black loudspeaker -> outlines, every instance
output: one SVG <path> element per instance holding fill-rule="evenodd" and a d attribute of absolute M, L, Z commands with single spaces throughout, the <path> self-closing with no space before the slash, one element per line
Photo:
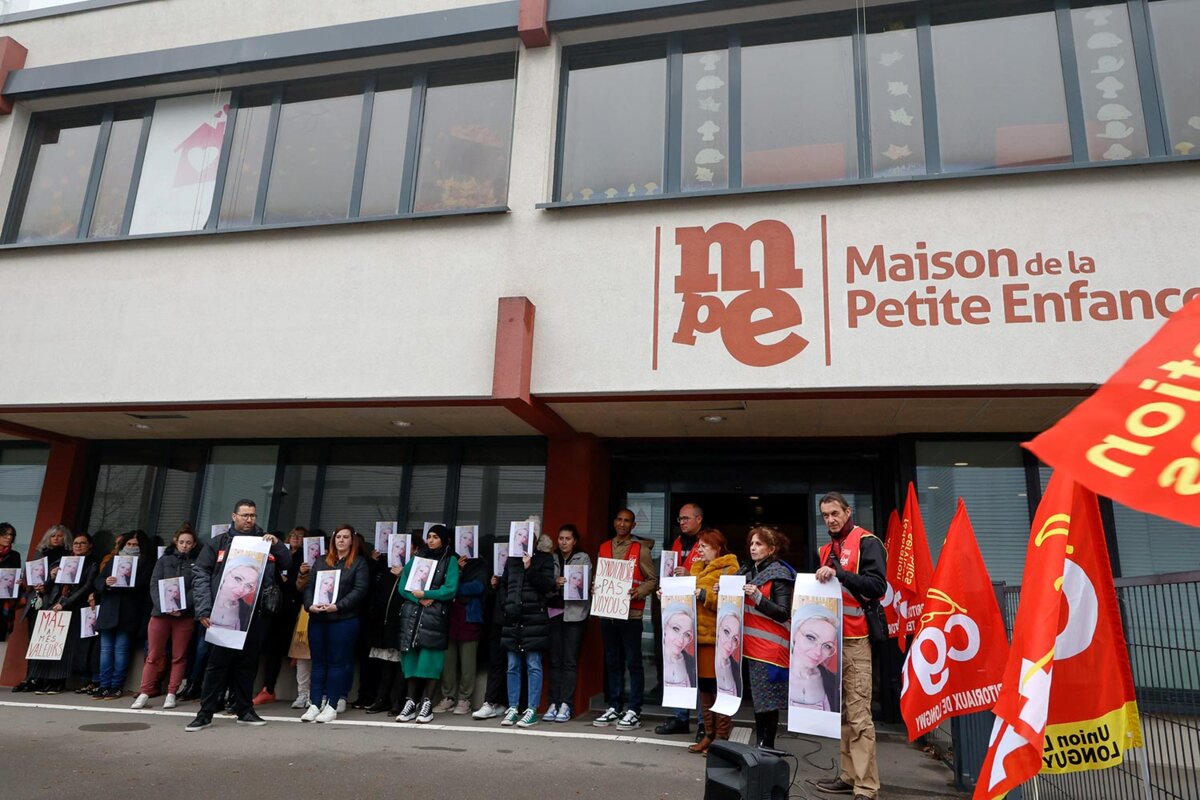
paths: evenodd
<path fill-rule="evenodd" d="M 770 751 L 718 739 L 711 744 L 707 753 L 706 779 L 704 800 L 788 800 L 790 783 L 788 768 L 784 760 Z"/>

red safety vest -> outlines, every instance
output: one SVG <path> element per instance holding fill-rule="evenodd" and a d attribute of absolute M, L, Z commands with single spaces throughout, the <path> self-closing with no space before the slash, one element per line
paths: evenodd
<path fill-rule="evenodd" d="M 863 610 L 852 594 L 843 587 L 843 639 L 864 638 L 868 636 L 868 626 Z M 840 550 L 837 555 L 843 570 L 857 574 L 860 566 L 860 545 L 862 537 L 873 537 L 873 534 L 856 525 L 840 542 Z M 829 554 L 835 542 L 831 541 L 820 548 L 820 563 L 824 565 L 828 564 Z"/>
<path fill-rule="evenodd" d="M 634 563 L 632 588 L 637 589 L 645 580 L 640 568 L 639 560 L 640 554 L 640 543 L 637 538 L 633 538 L 624 558 Z M 613 553 L 612 538 L 602 543 L 599 549 L 599 557 L 610 559 L 614 558 Z M 645 606 L 645 599 L 632 598 L 630 604 L 630 610 L 643 610 Z"/>
<path fill-rule="evenodd" d="M 789 667 L 789 630 L 786 623 L 781 623 L 769 618 L 758 611 L 753 603 L 747 602 L 744 607 L 744 656 L 752 659 L 785 668 Z M 764 596 L 770 597 L 773 581 L 769 581 L 758 588 Z"/>
<path fill-rule="evenodd" d="M 693 545 L 687 556 L 683 558 L 680 567 L 690 574 L 692 565 L 699 559 L 698 544 L 698 539 Z M 671 551 L 682 554 L 681 536 L 672 543 Z"/>

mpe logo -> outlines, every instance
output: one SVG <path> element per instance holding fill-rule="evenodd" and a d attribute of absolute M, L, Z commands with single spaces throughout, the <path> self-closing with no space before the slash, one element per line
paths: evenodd
<path fill-rule="evenodd" d="M 794 292 L 804 286 L 803 270 L 796 264 L 795 241 L 789 227 L 778 220 L 763 220 L 744 228 L 734 223 L 722 222 L 709 227 L 683 227 L 675 229 L 675 244 L 679 249 L 680 267 L 673 285 L 674 293 L 682 296 L 683 305 L 672 343 L 695 347 L 698 335 L 719 334 L 725 350 L 737 361 L 752 367 L 773 367 L 798 356 L 810 343 L 793 329 L 803 323 L 801 308 Z M 720 258 L 715 264 L 711 257 L 715 248 Z"/>

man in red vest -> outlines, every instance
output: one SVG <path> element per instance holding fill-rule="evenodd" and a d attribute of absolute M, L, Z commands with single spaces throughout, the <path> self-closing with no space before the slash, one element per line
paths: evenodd
<path fill-rule="evenodd" d="M 649 548 L 631 534 L 637 522 L 631 509 L 621 508 L 612 523 L 616 536 L 600 545 L 599 554 L 600 558 L 627 559 L 634 562 L 633 582 L 630 590 L 631 600 L 628 620 L 600 618 L 600 627 L 605 659 L 605 697 L 608 708 L 592 724 L 598 727 L 604 727 L 615 723 L 618 730 L 631 730 L 641 727 L 640 717 L 644 692 L 644 669 L 642 661 L 642 617 L 647 598 L 657 588 L 657 581 Z M 625 710 L 621 712 L 625 669 L 630 675 L 630 690 Z"/>
<path fill-rule="evenodd" d="M 886 550 L 879 539 L 853 522 L 849 505 L 841 493 L 831 492 L 820 498 L 819 508 L 832 540 L 820 549 L 820 566 L 815 575 L 818 581 L 825 583 L 836 576 L 843 588 L 842 675 L 842 725 L 840 773 L 838 777 L 818 780 L 815 785 L 820 791 L 832 794 L 853 794 L 856 800 L 876 800 L 880 784 L 876 758 L 875 731 L 871 714 L 872 680 L 872 654 L 866 618 L 859 600 L 875 601 L 884 596 L 886 588 Z"/>

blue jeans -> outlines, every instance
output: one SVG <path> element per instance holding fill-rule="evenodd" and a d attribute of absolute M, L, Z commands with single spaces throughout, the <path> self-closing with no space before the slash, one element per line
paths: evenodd
<path fill-rule="evenodd" d="M 604 652 L 606 681 L 605 698 L 607 705 L 622 711 L 621 697 L 624 683 L 624 673 L 627 668 L 630 676 L 630 688 L 628 702 L 625 708 L 641 714 L 644 690 L 644 670 L 641 651 L 642 633 L 642 619 L 620 620 L 600 618 L 600 628 Z"/>
<path fill-rule="evenodd" d="M 520 698 L 522 662 L 526 668 L 527 686 L 527 696 L 529 707 L 535 709 L 539 706 L 541 698 L 543 678 L 542 659 L 540 651 L 527 651 L 523 652 L 509 651 L 507 655 L 507 692 L 509 706 L 514 708 L 518 706 Z"/>
<path fill-rule="evenodd" d="M 131 637 L 129 633 L 117 630 L 100 631 L 100 676 L 99 683 L 102 688 L 123 689 L 130 659 Z"/>
<path fill-rule="evenodd" d="M 315 619 L 310 619 L 308 635 L 312 662 L 310 697 L 313 704 L 320 705 L 323 698 L 334 704 L 347 697 L 353 680 L 354 650 L 360 624 L 359 618 L 355 617 L 343 620 L 319 622 Z"/>

